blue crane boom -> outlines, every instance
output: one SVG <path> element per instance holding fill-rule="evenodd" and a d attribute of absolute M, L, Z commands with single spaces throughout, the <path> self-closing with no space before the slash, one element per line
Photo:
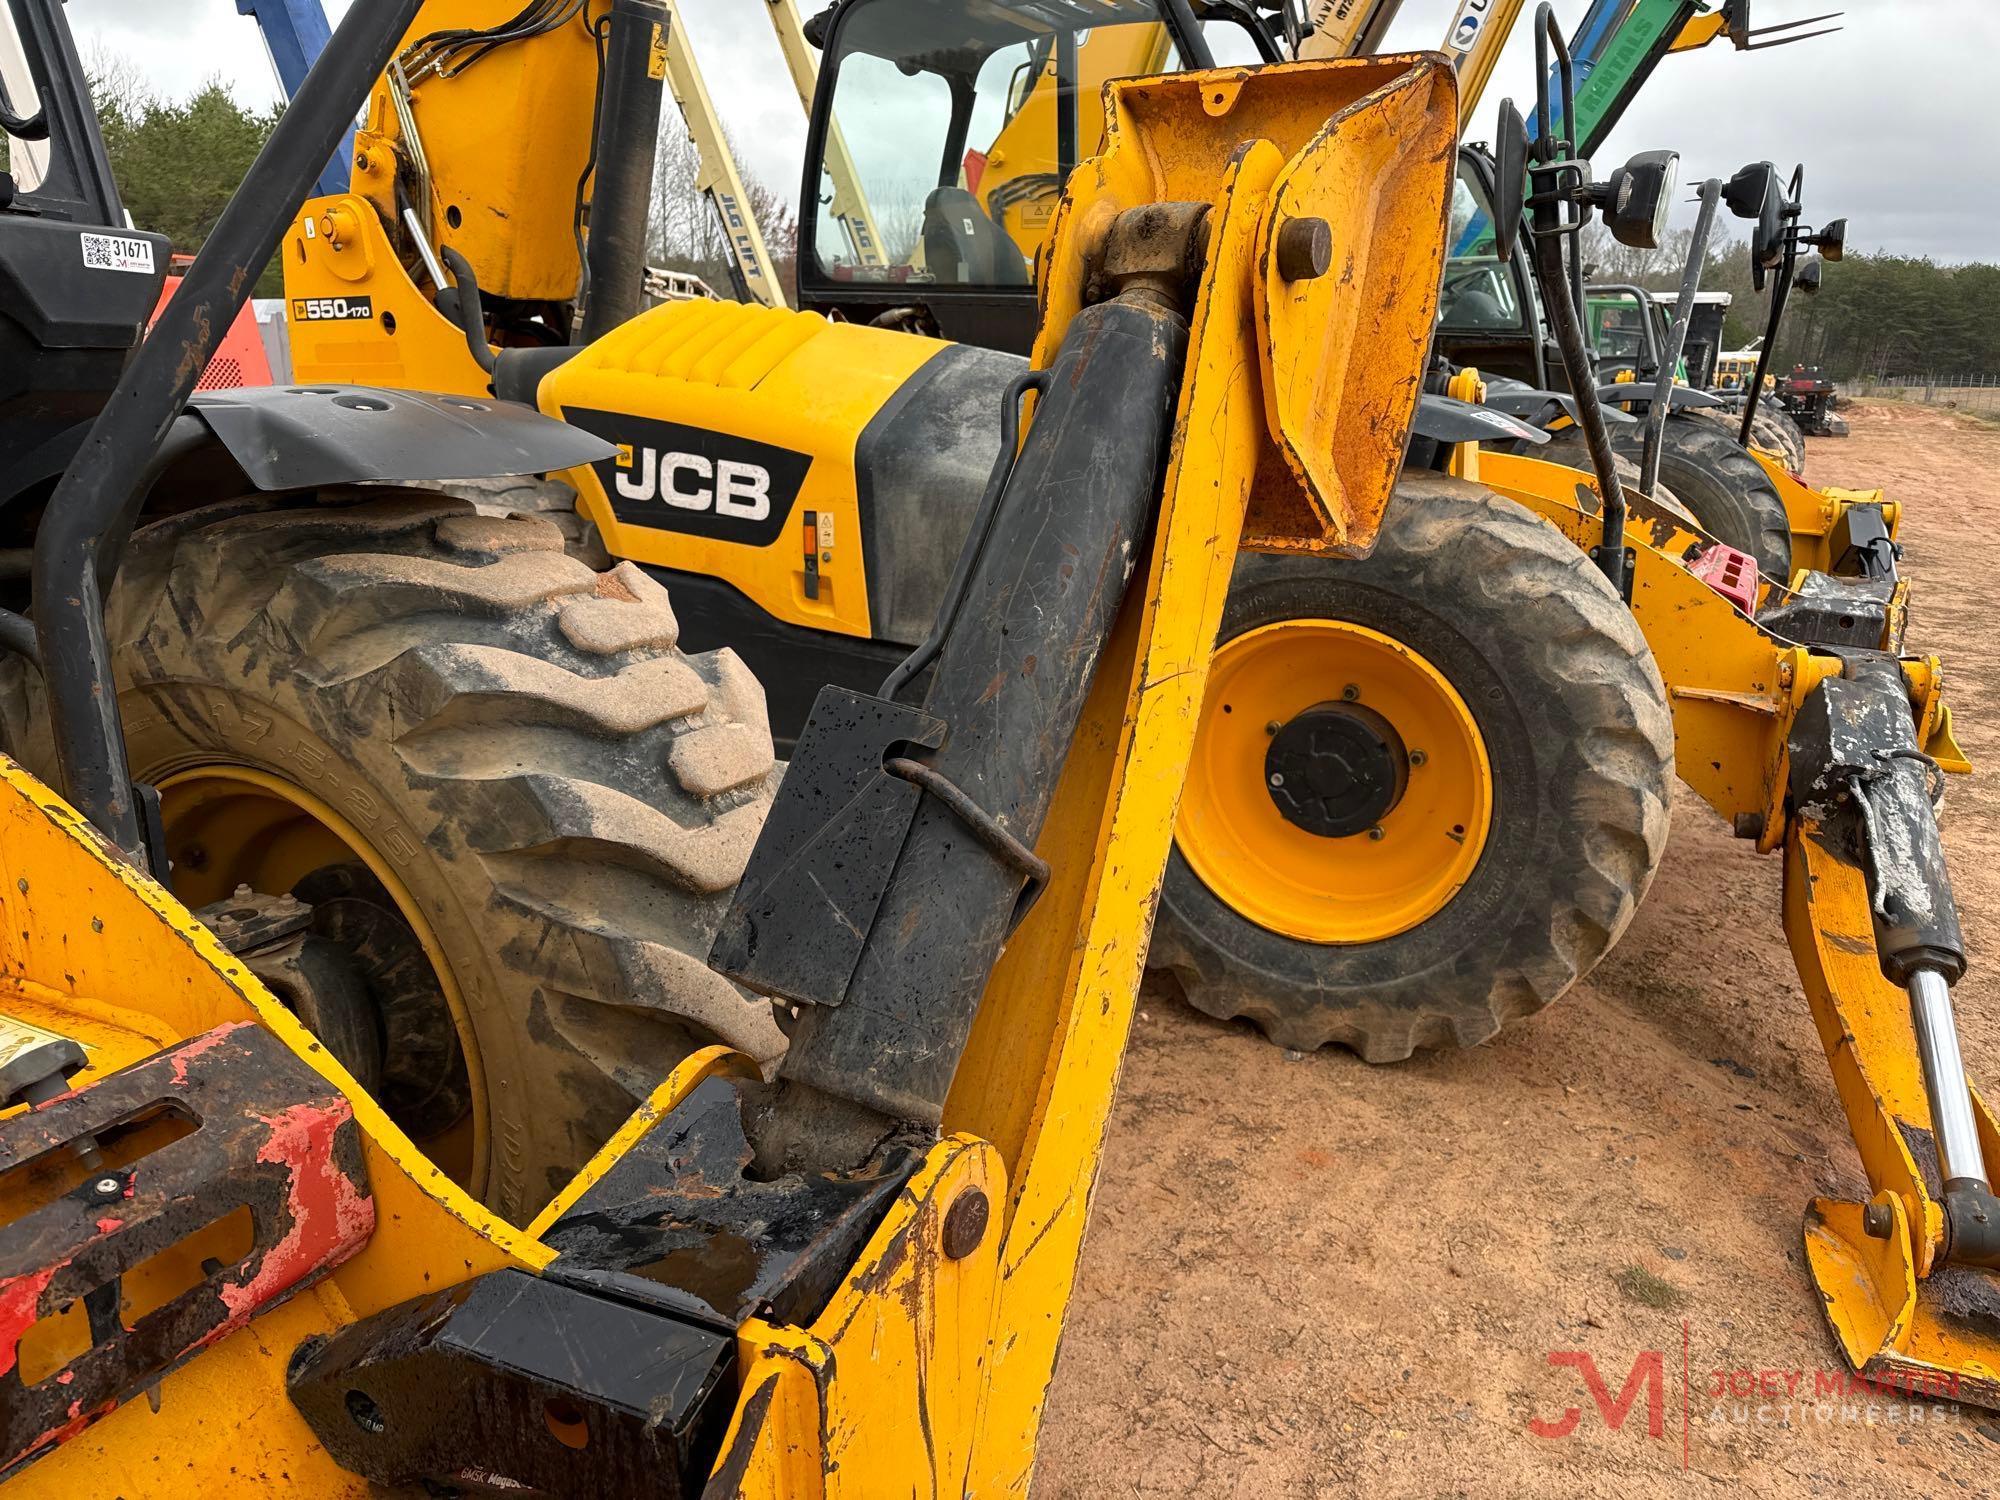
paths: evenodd
<path fill-rule="evenodd" d="M 311 67 L 329 42 L 332 33 L 321 0 L 235 0 L 240 14 L 254 18 L 260 29 L 287 100 L 295 96 Z M 316 196 L 344 193 L 349 185 L 355 133 L 351 124 L 340 147 L 322 170 L 315 186 Z"/>

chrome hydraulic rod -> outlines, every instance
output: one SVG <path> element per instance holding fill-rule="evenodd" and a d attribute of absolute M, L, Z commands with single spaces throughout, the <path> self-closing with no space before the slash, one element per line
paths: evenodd
<path fill-rule="evenodd" d="M 1976 1182 L 1982 1189 L 1988 1186 L 1988 1178 L 1955 1022 L 1949 984 L 1943 975 L 1932 969 L 1918 969 L 1909 976 L 1907 987 L 1911 1002 L 1912 1022 L 1926 1085 L 1942 1178 L 1947 1182 Z"/>

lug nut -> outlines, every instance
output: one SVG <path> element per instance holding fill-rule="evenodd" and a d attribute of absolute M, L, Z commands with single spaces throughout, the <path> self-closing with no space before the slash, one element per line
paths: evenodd
<path fill-rule="evenodd" d="M 1872 1238 L 1885 1239 L 1892 1233 L 1894 1222 L 1891 1206 L 1886 1202 L 1870 1202 L 1864 1209 L 1863 1224 L 1864 1232 Z"/>
<path fill-rule="evenodd" d="M 1321 278 L 1330 270 L 1332 257 L 1331 228 L 1325 218 L 1301 217 L 1290 220 L 1280 228 L 1276 243 L 1276 261 L 1280 277 L 1289 282 Z"/>
<path fill-rule="evenodd" d="M 1282 725 L 1276 720 L 1267 721 L 1265 728 L 1266 735 L 1275 736 L 1281 731 Z"/>
<path fill-rule="evenodd" d="M 1341 694 L 1343 701 L 1353 702 L 1358 700 L 1361 696 L 1361 691 L 1358 685 L 1350 683 L 1344 686 Z"/>
<path fill-rule="evenodd" d="M 1385 831 L 1381 826 L 1377 825 L 1372 827 L 1368 831 L 1368 838 L 1372 841 L 1380 842 L 1386 837 Z"/>
<path fill-rule="evenodd" d="M 1280 773 L 1273 772 L 1269 778 L 1269 784 L 1275 788 L 1282 788 L 1285 783 L 1284 776 Z"/>
<path fill-rule="evenodd" d="M 1420 767 L 1426 764 L 1428 759 L 1427 753 L 1420 749 L 1412 749 L 1408 756 L 1409 764 L 1413 767 Z"/>

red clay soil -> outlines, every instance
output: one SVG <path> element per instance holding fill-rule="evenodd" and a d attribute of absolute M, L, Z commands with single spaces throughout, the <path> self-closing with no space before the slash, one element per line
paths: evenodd
<path fill-rule="evenodd" d="M 1744 1488 L 1768 1500 L 1829 1494 L 1989 1495 L 2000 1482 L 2000 1416 L 1970 1406 L 1816 1398 L 1819 1377 L 1843 1370 L 1802 1262 L 1801 1211 L 1815 1194 L 1865 1195 L 1864 1182 L 1780 928 L 1778 864 L 1735 840 L 1684 788 L 1663 870 L 1623 942 L 1593 976 L 1554 1006 L 1482 1048 L 1376 1069 L 1343 1052 L 1288 1057 L 1248 1028 L 1197 1015 L 1159 980 L 1142 996 L 1042 1444 L 1038 1496 L 1645 1496 Z M 2000 690 L 1988 528 L 2000 518 L 2000 427 L 1924 407 L 1882 403 L 1851 410 L 1852 438 L 1811 442 L 1808 469 L 1815 482 L 1884 488 L 1907 505 L 1905 570 L 1918 584 L 1911 641 L 1945 656 L 1961 743 L 1982 768 L 2000 766 Z M 1951 782 L 1945 835 L 1976 966 L 1956 993 L 1974 1080 L 2000 1081 L 2000 784 L 1989 770 Z M 1589 1354 L 1613 1403 L 1638 1364 L 1630 1412 L 1613 1431 L 1563 1350 Z M 1568 1437 L 1532 1431 L 1574 1406 L 1580 1415 Z M 1654 1436 L 1647 1371 L 1657 1357 L 1661 1402 Z M 1766 1382 L 1779 1396 L 1713 1396 L 1722 1389 Z"/>

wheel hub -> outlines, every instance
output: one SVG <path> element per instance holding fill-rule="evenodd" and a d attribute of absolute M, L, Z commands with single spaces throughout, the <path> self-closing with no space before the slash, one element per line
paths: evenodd
<path fill-rule="evenodd" d="M 452 1177 L 476 1188 L 485 1174 L 483 1082 L 464 1040 L 470 1033 L 449 967 L 422 908 L 358 829 L 332 807 L 304 788 L 253 767 L 219 762 L 157 769 L 176 895 L 193 907 L 215 906 L 219 912 L 239 886 L 267 894 L 290 893 L 308 910 L 311 936 L 341 951 L 351 967 L 356 991 L 370 1008 L 370 1040 L 379 1050 L 379 1103 Z"/>
<path fill-rule="evenodd" d="M 1265 757 L 1265 783 L 1271 799 L 1288 823 L 1323 838 L 1346 838 L 1369 831 L 1400 802 L 1409 781 L 1408 751 L 1392 723 L 1382 714 L 1359 703 L 1334 701 L 1318 703 L 1284 724 L 1273 737 Z"/>
<path fill-rule="evenodd" d="M 1468 704 L 1442 672 L 1409 644 L 1357 622 L 1305 616 L 1256 627 L 1223 643 L 1215 654 L 1175 828 L 1176 844 L 1195 875 L 1230 909 L 1269 931 L 1310 943 L 1357 944 L 1386 940 L 1421 924 L 1450 903 L 1478 866 L 1492 823 L 1496 792 L 1482 734 Z"/>

